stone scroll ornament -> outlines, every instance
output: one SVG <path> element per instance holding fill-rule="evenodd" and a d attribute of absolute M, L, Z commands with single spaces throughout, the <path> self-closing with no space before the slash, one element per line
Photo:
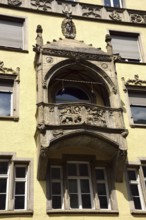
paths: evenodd
<path fill-rule="evenodd" d="M 62 28 L 62 32 L 65 37 L 66 38 L 70 39 L 74 39 L 76 36 L 76 28 L 74 22 L 72 20 L 71 14 L 72 14 L 71 10 L 66 6 L 64 10 L 63 9 L 63 13 L 64 13 L 66 17 L 63 21 L 61 26 Z"/>
<path fill-rule="evenodd" d="M 22 0 L 8 0 L 8 5 L 18 6 L 22 4 Z"/>

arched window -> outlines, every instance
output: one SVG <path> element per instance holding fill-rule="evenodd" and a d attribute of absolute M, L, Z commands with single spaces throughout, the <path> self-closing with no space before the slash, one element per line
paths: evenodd
<path fill-rule="evenodd" d="M 72 102 L 70 103 L 75 102 L 91 102 L 89 97 L 88 96 L 84 91 L 79 88 L 75 87 L 65 87 L 61 89 L 56 93 L 55 100 L 56 103 L 68 103 Z"/>

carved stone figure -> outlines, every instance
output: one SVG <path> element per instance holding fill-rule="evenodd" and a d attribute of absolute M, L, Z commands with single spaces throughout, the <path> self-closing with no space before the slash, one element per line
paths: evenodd
<path fill-rule="evenodd" d="M 8 0 L 8 5 L 18 6 L 22 4 L 22 0 Z"/>
<path fill-rule="evenodd" d="M 18 66 L 16 69 L 16 70 L 11 69 L 13 68 L 8 68 L 4 66 L 4 62 L 2 61 L 0 61 L 0 72 L 3 73 L 7 73 L 12 74 L 19 75 L 20 69 Z"/>
<path fill-rule="evenodd" d="M 70 39 L 74 39 L 76 36 L 76 30 L 74 22 L 73 23 L 71 15 L 72 13 L 68 8 L 63 11 L 63 12 L 66 16 L 66 17 L 63 21 L 61 26 L 62 28 L 62 32 L 65 37 L 66 38 Z"/>
<path fill-rule="evenodd" d="M 137 85 L 141 86 L 146 85 L 146 80 L 140 80 L 138 75 L 134 75 L 134 78 L 136 79 L 128 79 L 125 84 L 126 85 L 132 85 L 135 86 L 133 85 L 137 86 Z"/>

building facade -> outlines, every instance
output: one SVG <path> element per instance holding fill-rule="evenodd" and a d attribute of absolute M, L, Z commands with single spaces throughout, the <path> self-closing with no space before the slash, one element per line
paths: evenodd
<path fill-rule="evenodd" d="M 78 1 L 64 0 L 0 0 L 0 131 L 0 218 L 5 219 L 57 219 L 75 218 L 89 220 L 96 218 L 100 220 L 107 219 L 123 219 L 127 220 L 146 218 L 146 137 L 145 133 L 146 125 L 146 77 L 145 73 L 146 59 L 146 5 L 144 0 L 136 2 L 129 0 L 82 0 Z"/>

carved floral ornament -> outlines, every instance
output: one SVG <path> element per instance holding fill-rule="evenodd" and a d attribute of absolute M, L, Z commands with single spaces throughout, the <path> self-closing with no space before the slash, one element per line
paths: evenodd
<path fill-rule="evenodd" d="M 126 93 L 127 91 L 126 85 L 127 86 L 142 86 L 140 87 L 145 86 L 146 88 L 146 80 L 142 80 L 138 78 L 140 77 L 138 75 L 134 75 L 134 79 L 128 79 L 126 82 L 124 77 L 122 77 L 122 78 L 124 89 L 123 89 Z"/>
<path fill-rule="evenodd" d="M 8 5 L 18 6 L 22 4 L 22 0 L 8 0 Z"/>
<path fill-rule="evenodd" d="M 19 75 L 20 69 L 18 66 L 16 69 L 17 70 L 13 70 L 12 68 L 10 68 L 4 66 L 4 62 L 2 61 L 0 61 L 0 73 L 3 74 L 10 74 Z"/>
<path fill-rule="evenodd" d="M 51 2 L 54 0 L 31 0 L 31 5 L 32 5 L 38 9 L 36 10 L 41 9 L 45 11 L 50 10 L 52 9 L 51 4 Z"/>
<path fill-rule="evenodd" d="M 130 16 L 131 22 L 136 23 L 146 23 L 146 15 L 135 14 L 131 14 Z"/>
<path fill-rule="evenodd" d="M 122 21 L 122 19 L 118 12 L 115 10 L 108 16 L 113 20 L 118 21 Z"/>
<path fill-rule="evenodd" d="M 86 7 L 88 6 L 82 8 L 83 12 L 82 15 L 86 17 L 92 17 L 97 18 L 101 18 L 100 11 L 98 8 L 92 7 Z"/>

